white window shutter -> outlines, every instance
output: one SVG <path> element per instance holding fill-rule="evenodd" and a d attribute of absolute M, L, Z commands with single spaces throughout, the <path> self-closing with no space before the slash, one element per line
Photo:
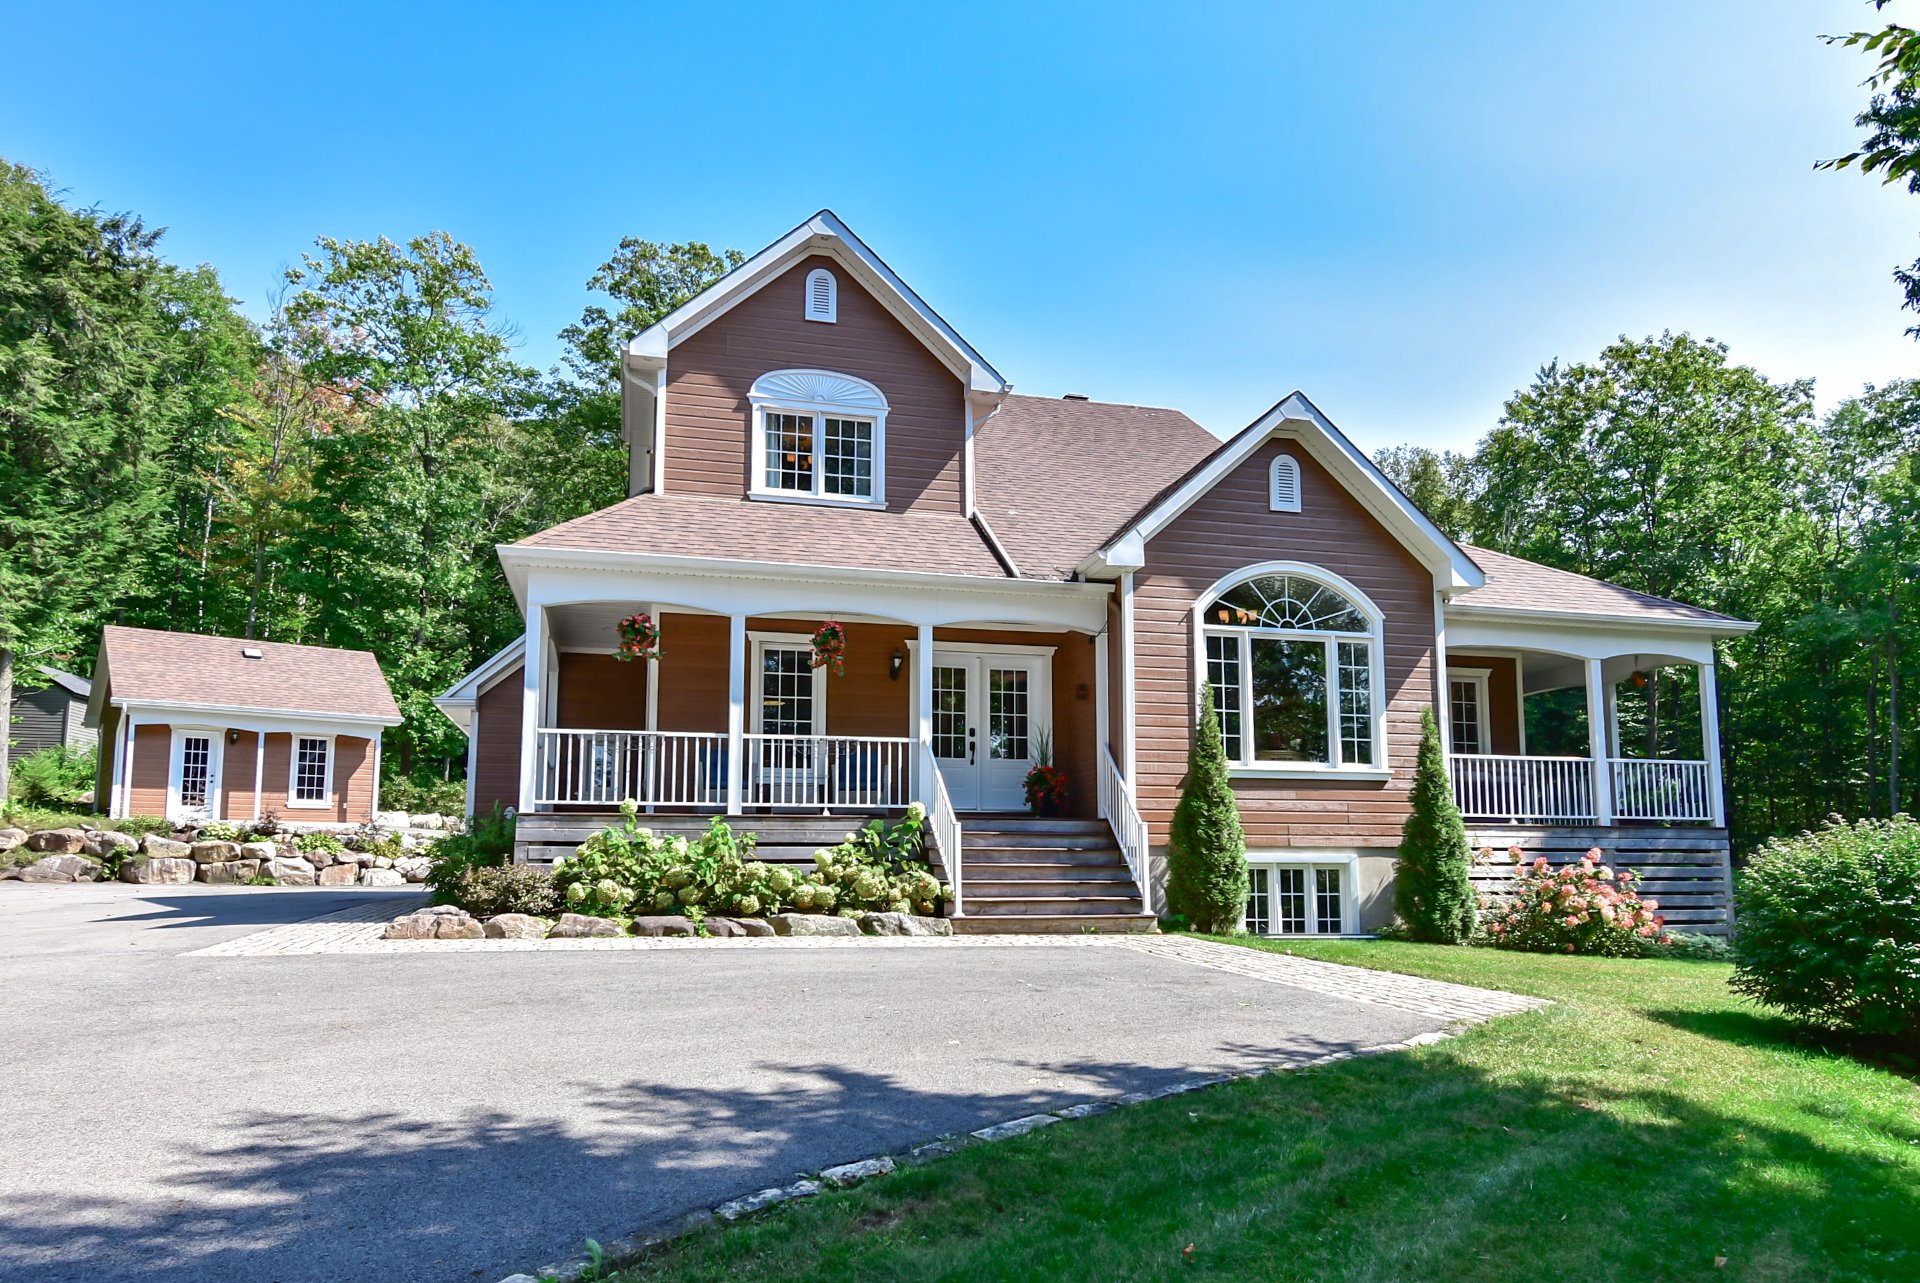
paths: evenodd
<path fill-rule="evenodd" d="M 833 323 L 837 321 L 837 283 L 833 274 L 822 267 L 809 273 L 806 284 L 805 318 L 810 321 Z"/>
<path fill-rule="evenodd" d="M 1270 506 L 1273 511 L 1288 512 L 1299 512 L 1301 508 L 1301 485 L 1299 464 L 1291 455 L 1280 455 L 1274 459 L 1271 470 L 1270 497 Z"/>

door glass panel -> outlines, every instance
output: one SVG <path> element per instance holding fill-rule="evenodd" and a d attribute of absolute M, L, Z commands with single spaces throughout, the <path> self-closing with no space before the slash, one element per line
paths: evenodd
<path fill-rule="evenodd" d="M 1255 759 L 1263 761 L 1329 762 L 1326 663 L 1326 646 L 1321 641 L 1251 638 Z"/>
<path fill-rule="evenodd" d="M 1337 934 L 1343 932 L 1342 898 L 1340 884 L 1340 870 L 1336 868 L 1319 868 L 1314 870 L 1316 893 L 1317 932 L 1329 934 Z"/>
<path fill-rule="evenodd" d="M 203 736 L 185 736 L 182 740 L 182 759 L 180 781 L 180 804 L 183 810 L 199 811 L 207 809 L 210 786 L 211 760 L 211 739 Z"/>
<path fill-rule="evenodd" d="M 1458 754 L 1479 754 L 1485 752 L 1480 737 L 1480 684 L 1473 681 L 1454 680 L 1449 682 L 1452 749 Z"/>
<path fill-rule="evenodd" d="M 989 669 L 988 745 L 990 757 L 999 760 L 1025 760 L 1029 758 L 1029 720 L 1028 673 L 1023 669 L 996 669 Z"/>
<path fill-rule="evenodd" d="M 1277 886 L 1278 932 L 1298 934 L 1307 931 L 1307 916 L 1306 869 L 1299 867 L 1282 867 L 1274 870 L 1275 882 Z"/>
<path fill-rule="evenodd" d="M 1256 867 L 1249 870 L 1249 893 L 1245 925 L 1248 932 L 1258 935 L 1272 934 L 1270 874 L 1268 868 Z"/>
<path fill-rule="evenodd" d="M 937 666 L 933 669 L 932 734 L 935 757 L 953 760 L 965 759 L 968 755 L 967 744 L 967 668 L 963 666 Z"/>
<path fill-rule="evenodd" d="M 761 690 L 762 700 L 761 730 L 767 734 L 811 735 L 814 729 L 814 681 L 809 652 L 800 648 L 767 646 L 763 649 Z"/>

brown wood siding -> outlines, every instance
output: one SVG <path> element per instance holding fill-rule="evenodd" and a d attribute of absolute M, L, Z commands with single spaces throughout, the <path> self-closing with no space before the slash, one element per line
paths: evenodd
<path fill-rule="evenodd" d="M 558 687 L 556 699 L 557 726 L 588 729 L 642 729 L 646 726 L 647 664 L 640 661 L 624 662 L 606 654 L 562 653 L 559 657 Z"/>
<path fill-rule="evenodd" d="M 121 713 L 118 708 L 109 705 L 103 710 L 99 736 L 99 751 L 96 763 L 96 790 L 94 800 L 95 811 L 109 815 L 118 800 L 114 794 L 118 753 L 120 748 L 119 738 Z"/>
<path fill-rule="evenodd" d="M 800 263 L 673 348 L 667 367 L 665 490 L 670 493 L 739 497 L 747 493 L 751 451 L 750 385 L 765 372 L 790 368 L 826 369 L 859 377 L 879 387 L 889 404 L 885 433 L 887 506 L 896 512 L 912 508 L 961 514 L 965 434 L 964 389 L 961 380 L 869 294 L 846 267 L 829 258 L 814 255 Z M 821 265 L 833 272 L 838 283 L 836 323 L 807 322 L 802 315 L 806 273 Z"/>
<path fill-rule="evenodd" d="M 1142 811 L 1156 843 L 1163 843 L 1185 770 L 1192 729 L 1194 663 L 1191 609 L 1198 595 L 1219 579 L 1254 564 L 1287 559 L 1326 568 L 1365 592 L 1384 615 L 1385 736 L 1392 781 L 1235 780 L 1250 848 L 1377 848 L 1397 845 L 1419 738 L 1420 709 L 1431 705 L 1434 610 L 1433 576 L 1347 493 L 1300 443 L 1269 443 L 1148 543 L 1146 567 L 1136 575 L 1136 690 Z M 1268 508 L 1270 460 L 1284 448 L 1301 463 L 1302 512 L 1277 514 Z"/>
<path fill-rule="evenodd" d="M 335 818 L 341 823 L 371 823 L 374 807 L 375 779 L 373 741 L 367 738 L 341 736 L 334 740 L 333 785 L 332 801 Z"/>
<path fill-rule="evenodd" d="M 1488 707 L 1486 714 L 1490 745 L 1484 751 L 1496 754 L 1517 754 L 1521 752 L 1521 713 L 1518 694 L 1515 659 L 1509 656 L 1485 656 L 1449 650 L 1447 658 L 1448 669 L 1461 668 L 1488 669 Z"/>
<path fill-rule="evenodd" d="M 297 822 L 313 818 L 326 819 L 324 812 L 318 816 L 309 808 L 288 808 L 288 797 L 292 752 L 292 735 L 285 732 L 268 732 L 265 736 L 262 768 L 261 808 L 263 816 L 271 815 L 278 819 Z"/>
<path fill-rule="evenodd" d="M 658 662 L 658 729 L 666 731 L 723 733 L 727 730 L 728 704 L 729 620 L 722 616 L 663 613 L 661 620 L 661 658 Z"/>
<path fill-rule="evenodd" d="M 167 795 L 171 765 L 172 727 L 165 724 L 140 724 L 135 727 L 132 757 L 133 776 L 131 814 L 143 816 L 163 816 L 167 808 Z"/>
<path fill-rule="evenodd" d="M 473 748 L 474 767 L 473 796 L 476 815 L 488 815 L 496 803 L 503 808 L 518 808 L 523 684 L 522 668 L 518 666 L 477 697 L 470 733 L 478 737 Z"/>
<path fill-rule="evenodd" d="M 240 731 L 236 742 L 225 745 L 222 769 L 220 808 L 217 813 L 219 819 L 248 821 L 253 818 L 255 772 L 255 755 L 260 735 L 251 731 Z"/>

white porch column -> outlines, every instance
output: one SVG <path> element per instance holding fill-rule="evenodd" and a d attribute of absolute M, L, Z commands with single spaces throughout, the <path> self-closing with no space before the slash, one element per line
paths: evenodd
<path fill-rule="evenodd" d="M 1093 638 L 1095 657 L 1095 672 L 1094 687 L 1096 710 L 1096 736 L 1099 752 L 1103 755 L 1110 755 L 1110 721 L 1112 714 L 1110 707 L 1111 682 L 1110 677 L 1110 640 L 1107 631 L 1103 630 Z"/>
<path fill-rule="evenodd" d="M 729 815 L 740 815 L 743 809 L 743 784 L 746 768 L 744 738 L 747 658 L 746 615 L 734 614 L 729 617 L 729 677 L 727 810 Z"/>
<path fill-rule="evenodd" d="M 120 770 L 122 778 L 116 785 L 115 793 L 117 805 L 109 809 L 112 818 L 127 818 L 133 814 L 133 794 L 134 788 L 133 759 L 136 737 L 136 729 L 133 716 L 130 710 L 123 713 L 123 726 L 125 738 Z"/>
<path fill-rule="evenodd" d="M 262 817 L 264 770 L 264 742 L 267 731 L 257 728 L 255 734 L 256 752 L 253 785 L 253 820 L 257 822 Z M 475 738 L 470 732 L 469 737 L 469 812 L 471 812 L 472 772 L 473 755 L 471 747 Z M 376 810 L 378 797 L 376 784 Z M 378 769 L 378 761 L 376 757 L 376 772 Z"/>
<path fill-rule="evenodd" d="M 1446 597 L 1443 592 L 1436 590 L 1434 596 L 1435 628 L 1434 657 L 1434 709 L 1444 758 L 1447 762 L 1451 774 L 1451 710 L 1444 609 Z"/>
<path fill-rule="evenodd" d="M 1127 784 L 1137 799 L 1140 795 L 1137 780 L 1137 738 L 1136 697 L 1134 572 L 1126 571 L 1120 577 L 1121 662 L 1124 666 L 1122 671 L 1120 716 L 1123 736 L 1124 760 L 1121 764 Z M 1196 706 L 1199 691 L 1192 693 Z M 1204 662 L 1199 670 L 1205 673 Z"/>
<path fill-rule="evenodd" d="M 542 679 L 545 667 L 546 619 L 544 606 L 530 603 L 527 612 L 522 671 L 522 694 L 518 813 L 530 814 L 535 810 L 538 733 L 543 705 Z"/>
<path fill-rule="evenodd" d="M 1717 678 L 1717 655 L 1699 666 L 1699 692 L 1704 756 L 1707 762 L 1710 820 L 1717 827 L 1726 827 L 1724 786 L 1722 776 L 1722 754 L 1718 721 Z"/>
<path fill-rule="evenodd" d="M 1613 822 L 1611 790 L 1611 769 L 1608 761 L 1610 737 L 1607 714 L 1609 702 L 1606 698 L 1602 661 L 1589 658 L 1586 662 L 1586 693 L 1589 724 L 1589 745 L 1592 762 L 1593 798 L 1597 824 L 1609 825 Z"/>
<path fill-rule="evenodd" d="M 914 736 L 923 749 L 915 754 L 916 774 L 930 768 L 931 757 L 934 651 L 934 628 L 928 624 L 921 624 L 918 628 L 916 644 L 913 648 L 915 692 L 915 717 Z M 924 802 L 932 793 L 932 780 L 920 779 L 917 788 L 918 795 Z"/>

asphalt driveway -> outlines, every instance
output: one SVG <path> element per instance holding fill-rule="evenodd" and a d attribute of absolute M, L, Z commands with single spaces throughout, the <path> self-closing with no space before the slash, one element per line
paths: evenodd
<path fill-rule="evenodd" d="M 1438 1027 L 1446 1021 L 1116 948 L 956 948 L 186 957 L 203 946 L 389 894 L 375 891 L 6 884 L 0 891 L 0 1281 L 144 1279 L 200 1283 L 485 1282 L 575 1253 L 585 1237 L 605 1238 L 827 1165 L 1093 1097 L 1111 1096 L 1302 1052 L 1374 1045 Z"/>

